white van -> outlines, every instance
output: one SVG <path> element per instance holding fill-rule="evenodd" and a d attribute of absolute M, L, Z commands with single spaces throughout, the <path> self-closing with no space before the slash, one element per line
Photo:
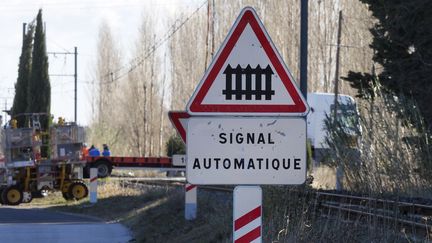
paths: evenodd
<path fill-rule="evenodd" d="M 323 158 L 329 148 L 329 146 L 326 141 L 328 133 L 325 127 L 325 122 L 328 116 L 333 120 L 334 112 L 333 114 L 335 97 L 334 93 L 308 93 L 307 100 L 310 107 L 310 111 L 307 116 L 307 137 L 310 141 L 315 162 L 319 163 Z M 341 94 L 338 95 L 337 118 L 341 123 L 343 130 L 351 139 L 349 146 L 355 149 L 358 145 L 358 141 L 361 132 L 359 124 L 357 107 L 355 101 L 351 96 Z"/>

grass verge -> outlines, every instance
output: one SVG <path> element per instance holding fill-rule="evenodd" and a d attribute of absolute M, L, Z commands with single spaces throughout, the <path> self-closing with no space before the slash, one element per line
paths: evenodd
<path fill-rule="evenodd" d="M 94 205 L 90 204 L 88 200 L 73 202 L 66 202 L 59 193 L 54 193 L 44 199 L 34 199 L 30 206 L 44 207 L 49 210 L 77 213 L 98 217 L 110 222 L 119 222 L 130 228 L 134 235 L 136 242 L 231 242 L 232 212 L 232 199 L 231 194 L 199 191 L 197 219 L 193 221 L 185 221 L 184 216 L 184 192 L 182 188 L 144 186 L 137 184 L 127 184 L 123 182 L 106 180 L 102 182 L 98 189 L 98 202 Z"/>

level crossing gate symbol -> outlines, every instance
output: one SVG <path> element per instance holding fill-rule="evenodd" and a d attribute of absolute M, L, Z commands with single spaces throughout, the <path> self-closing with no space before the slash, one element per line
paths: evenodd
<path fill-rule="evenodd" d="M 226 86 L 224 90 L 222 90 L 222 94 L 224 94 L 226 100 L 232 100 L 234 94 L 235 96 L 235 100 L 243 100 L 243 94 L 246 100 L 252 100 L 252 96 L 255 96 L 255 100 L 262 100 L 262 96 L 264 96 L 266 100 L 271 100 L 271 96 L 275 94 L 275 92 L 272 88 L 272 76 L 274 73 L 269 64 L 266 68 L 261 68 L 259 64 L 254 69 L 248 64 L 245 69 L 238 65 L 234 69 L 229 63 L 223 73 L 226 79 Z M 262 88 L 262 78 L 263 74 L 265 76 L 264 91 Z M 233 83 L 233 75 L 235 78 L 235 89 L 232 89 Z M 252 86 L 253 82 L 252 77 L 254 77 L 255 83 L 254 90 Z M 245 79 L 245 86 L 243 90 L 243 76 Z"/>

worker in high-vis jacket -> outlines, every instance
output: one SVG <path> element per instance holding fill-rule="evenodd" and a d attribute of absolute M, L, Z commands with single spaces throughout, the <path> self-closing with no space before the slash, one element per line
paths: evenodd
<path fill-rule="evenodd" d="M 89 154 L 89 148 L 87 148 L 87 144 L 84 143 L 82 146 L 81 151 L 83 159 L 84 158 L 88 156 Z"/>

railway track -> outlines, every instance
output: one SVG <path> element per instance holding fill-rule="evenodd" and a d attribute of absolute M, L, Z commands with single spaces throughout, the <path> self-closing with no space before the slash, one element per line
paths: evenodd
<path fill-rule="evenodd" d="M 323 192 L 316 191 L 315 194 L 321 215 L 341 215 L 347 220 L 357 221 L 362 220 L 369 223 L 385 225 L 389 226 L 398 231 L 424 237 L 430 237 L 432 230 L 431 218 L 432 214 L 432 205 L 423 204 L 369 197 Z"/>
<path fill-rule="evenodd" d="M 316 206 L 315 211 L 322 217 L 342 217 L 347 221 L 359 222 L 359 220 L 373 224 L 390 225 L 395 229 L 402 232 L 424 237 L 428 237 L 432 235 L 432 205 L 413 202 L 400 201 L 378 198 L 343 194 L 313 190 L 314 202 Z M 126 181 L 130 183 L 158 186 L 170 186 L 183 187 L 186 182 L 185 178 L 128 178 L 122 177 L 111 179 Z M 231 193 L 235 187 L 231 186 L 208 186 L 200 185 L 198 189 Z M 298 190 L 299 194 L 305 192 Z"/>
<path fill-rule="evenodd" d="M 139 184 L 143 184 L 157 186 L 167 186 L 182 187 L 186 184 L 186 180 L 183 178 L 142 178 L 122 177 L 113 177 L 110 179 L 118 180 L 127 181 L 131 183 Z M 200 185 L 199 188 L 205 190 L 213 191 L 228 192 L 228 193 L 232 192 L 234 188 L 233 187 L 225 186 L 214 186 Z"/>

